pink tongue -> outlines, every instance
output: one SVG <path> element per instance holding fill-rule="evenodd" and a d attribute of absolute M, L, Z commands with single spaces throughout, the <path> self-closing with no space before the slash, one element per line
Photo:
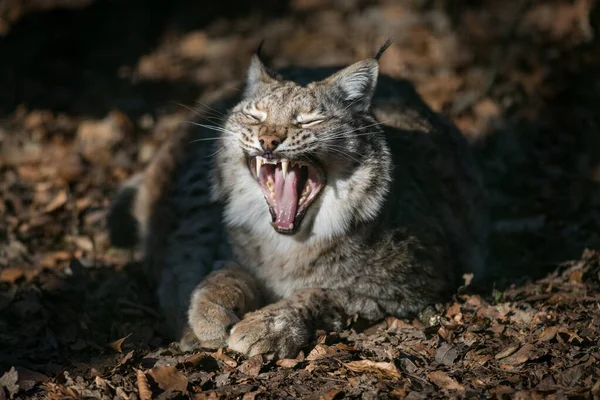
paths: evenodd
<path fill-rule="evenodd" d="M 298 201 L 298 191 L 297 193 L 298 176 L 294 168 L 288 169 L 287 175 L 284 181 L 281 168 L 278 164 L 275 173 L 275 187 L 277 214 L 276 224 L 282 228 L 291 228 L 295 218 Z"/>

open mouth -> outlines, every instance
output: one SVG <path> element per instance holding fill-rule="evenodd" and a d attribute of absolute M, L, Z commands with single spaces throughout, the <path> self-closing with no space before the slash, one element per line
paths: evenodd
<path fill-rule="evenodd" d="M 248 165 L 251 172 L 258 182 L 266 200 L 271 214 L 273 227 L 278 232 L 284 234 L 293 234 L 298 228 L 302 219 L 308 208 L 314 201 L 325 183 L 325 175 L 322 168 L 315 162 L 306 160 L 268 159 L 259 156 L 248 158 Z"/>

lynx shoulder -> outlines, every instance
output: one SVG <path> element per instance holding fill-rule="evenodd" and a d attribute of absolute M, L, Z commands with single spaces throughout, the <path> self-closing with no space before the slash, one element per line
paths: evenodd
<path fill-rule="evenodd" d="M 120 209 L 126 206 L 136 218 L 146 262 L 158 282 L 160 300 L 175 335 L 189 328 L 188 342 L 210 347 L 226 345 L 247 355 L 262 354 L 268 357 L 289 357 L 305 346 L 316 328 L 337 329 L 354 313 L 373 321 L 387 315 L 406 316 L 448 296 L 457 286 L 463 271 L 483 276 L 487 234 L 487 213 L 480 176 L 466 142 L 456 127 L 426 106 L 408 82 L 379 75 L 377 58 L 364 60 L 342 69 L 291 68 L 274 73 L 256 56 L 252 57 L 244 92 L 225 96 L 211 105 L 211 113 L 220 112 L 223 121 L 216 126 L 200 112 L 193 129 L 186 129 L 169 141 L 144 173 L 125 185 L 113 206 L 112 232 L 118 233 L 126 222 Z M 113 235 L 123 241 L 124 234 Z"/>

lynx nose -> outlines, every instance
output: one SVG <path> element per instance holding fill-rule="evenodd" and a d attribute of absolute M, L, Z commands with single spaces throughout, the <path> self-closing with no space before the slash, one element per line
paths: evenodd
<path fill-rule="evenodd" d="M 261 135 L 258 139 L 261 146 L 264 151 L 271 152 L 275 150 L 280 144 L 282 140 L 277 136 L 273 135 Z"/>

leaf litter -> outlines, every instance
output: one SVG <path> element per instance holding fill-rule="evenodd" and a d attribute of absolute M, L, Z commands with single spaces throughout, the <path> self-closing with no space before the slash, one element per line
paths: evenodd
<path fill-rule="evenodd" d="M 595 398 L 600 396 L 600 286 L 600 157 L 598 99 L 600 56 L 591 50 L 598 47 L 598 2 L 558 0 L 543 2 L 458 2 L 450 9 L 441 2 L 345 1 L 293 0 L 285 11 L 275 2 L 267 2 L 262 11 L 246 5 L 248 12 L 221 18 L 217 6 L 175 2 L 181 6 L 148 5 L 157 16 L 154 23 L 138 12 L 135 2 L 122 6 L 123 16 L 135 16 L 122 26 L 87 7 L 110 7 L 109 2 L 82 1 L 77 24 L 61 24 L 54 14 L 42 10 L 65 6 L 63 1 L 45 0 L 43 8 L 0 9 L 0 45 L 10 62 L 0 64 L 3 93 L 18 93 L 24 98 L 0 97 L 0 398 L 197 399 L 254 398 Z M 120 182 L 142 169 L 166 138 L 186 119 L 187 110 L 169 103 L 193 104 L 200 93 L 208 100 L 216 90 L 243 76 L 248 57 L 263 37 L 274 65 L 313 63 L 317 65 L 344 64 L 368 56 L 389 35 L 395 41 L 381 61 L 382 71 L 396 78 L 409 78 L 428 104 L 447 115 L 465 132 L 482 167 L 492 210 L 491 287 L 479 285 L 477 276 L 465 275 L 463 287 L 446 303 L 436 305 L 421 318 L 392 318 L 363 328 L 356 323 L 340 333 L 321 332 L 297 358 L 265 362 L 259 356 L 247 359 L 226 349 L 186 353 L 165 341 L 151 283 L 134 253 L 110 248 L 104 221 L 109 200 Z M 66 36 L 80 36 L 90 57 L 74 60 L 62 50 Z M 23 55 L 23 47 L 44 49 L 40 64 L 56 66 L 37 71 Z M 57 87 L 44 77 L 65 68 L 74 79 Z M 187 21 L 190 15 L 205 15 L 208 22 L 181 29 L 175 21 Z M 23 33 L 17 18 L 34 18 L 38 27 Z M 140 25 L 158 23 L 152 43 Z M 120 47 L 111 44 L 141 33 L 145 36 Z M 124 62 L 118 68 L 104 63 L 106 57 Z M 106 27 L 82 37 L 88 26 Z M 59 33 L 49 38 L 39 34 L 41 29 Z"/>

